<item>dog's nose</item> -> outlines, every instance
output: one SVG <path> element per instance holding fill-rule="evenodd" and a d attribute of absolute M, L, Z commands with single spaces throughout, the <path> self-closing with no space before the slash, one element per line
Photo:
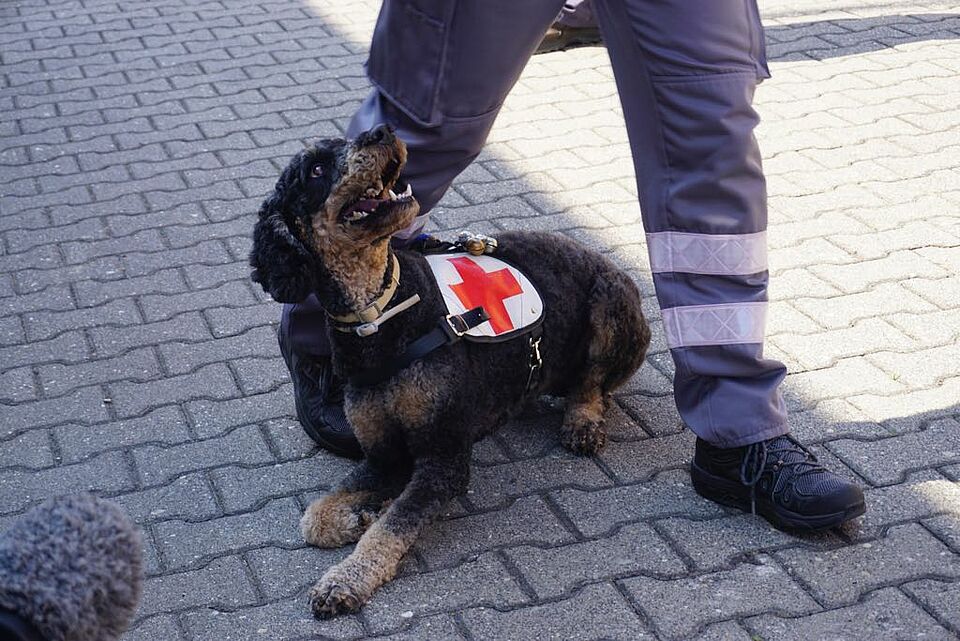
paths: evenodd
<path fill-rule="evenodd" d="M 395 140 L 394 128 L 386 124 L 381 124 L 376 126 L 363 135 L 362 145 L 383 144 L 392 144 Z"/>

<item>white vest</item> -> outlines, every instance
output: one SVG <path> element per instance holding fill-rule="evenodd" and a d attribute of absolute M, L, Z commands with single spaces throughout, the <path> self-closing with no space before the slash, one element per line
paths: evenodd
<path fill-rule="evenodd" d="M 443 253 L 424 255 L 431 268 L 446 305 L 448 314 L 459 314 L 479 306 L 484 308 L 491 319 L 468 331 L 465 337 L 480 341 L 502 341 L 530 331 L 541 322 L 544 309 L 543 301 L 532 282 L 519 270 L 503 261 L 488 255 L 475 256 L 465 253 Z"/>

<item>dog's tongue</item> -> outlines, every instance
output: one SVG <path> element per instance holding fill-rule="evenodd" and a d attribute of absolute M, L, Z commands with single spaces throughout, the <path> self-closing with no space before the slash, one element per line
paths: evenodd
<path fill-rule="evenodd" d="M 358 201 L 349 207 L 348 212 L 357 211 L 364 211 L 370 213 L 374 212 L 376 209 L 383 201 L 382 199 L 366 198 Z"/>

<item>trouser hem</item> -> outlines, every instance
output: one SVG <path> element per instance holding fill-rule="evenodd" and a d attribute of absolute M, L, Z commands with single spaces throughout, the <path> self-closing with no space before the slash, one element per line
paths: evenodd
<path fill-rule="evenodd" d="M 702 434 L 692 427 L 688 426 L 699 438 L 702 438 L 712 445 L 721 448 L 727 448 L 744 447 L 762 441 L 784 435 L 789 433 L 789 423 L 780 423 L 773 426 L 767 427 L 755 432 L 732 439 L 717 440 L 711 430 L 707 430 L 708 434 Z"/>

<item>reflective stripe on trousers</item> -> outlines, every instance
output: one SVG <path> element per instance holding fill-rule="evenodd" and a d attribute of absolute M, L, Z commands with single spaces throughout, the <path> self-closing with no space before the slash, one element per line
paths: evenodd
<path fill-rule="evenodd" d="M 676 371 L 675 397 L 681 417 L 696 434 L 719 446 L 740 446 L 787 432 L 785 408 L 778 388 L 786 372 L 783 364 L 761 357 L 767 295 L 765 182 L 753 130 L 758 119 L 751 105 L 756 82 L 767 75 L 762 30 L 754 0 L 595 0 L 593 7 L 610 54 L 630 140 L 655 286 Z M 367 71 L 375 87 L 354 117 L 347 134 L 353 135 L 383 121 L 393 124 L 410 149 L 405 177 L 414 185 L 425 214 L 435 205 L 457 175 L 478 156 L 505 98 L 564 0 L 385 0 L 377 23 Z M 284 322 L 296 349 L 315 354 L 326 349 L 316 302 L 286 308 Z"/>

